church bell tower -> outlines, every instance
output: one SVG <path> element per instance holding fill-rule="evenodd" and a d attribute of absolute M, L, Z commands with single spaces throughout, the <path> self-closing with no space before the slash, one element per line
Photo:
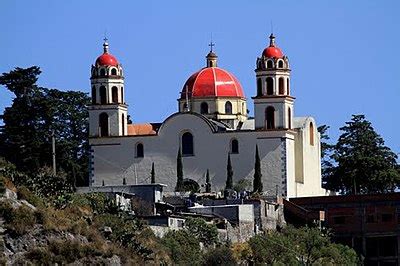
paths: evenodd
<path fill-rule="evenodd" d="M 269 46 L 265 48 L 261 56 L 256 60 L 256 73 L 257 95 L 253 97 L 254 101 L 255 119 L 255 128 L 266 130 L 288 129 L 292 128 L 294 97 L 291 96 L 290 89 L 290 70 L 288 57 L 283 54 L 280 48 L 277 47 L 275 43 L 275 37 L 272 33 L 269 38 L 270 42 Z"/>
<path fill-rule="evenodd" d="M 124 99 L 124 84 L 123 69 L 114 56 L 109 53 L 109 47 L 106 37 L 103 44 L 103 54 L 98 57 L 94 65 L 91 66 L 91 96 L 92 100 L 89 108 L 89 137 L 98 137 L 121 136 L 127 135 L 127 106 Z"/>

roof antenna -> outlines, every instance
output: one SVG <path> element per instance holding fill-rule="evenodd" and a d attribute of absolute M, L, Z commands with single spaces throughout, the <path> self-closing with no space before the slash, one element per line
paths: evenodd
<path fill-rule="evenodd" d="M 271 29 L 271 34 L 273 35 L 274 30 L 273 27 L 273 22 L 271 19 L 270 23 Z"/>
<path fill-rule="evenodd" d="M 274 47 L 275 45 L 275 37 L 273 33 L 273 23 L 271 19 L 271 33 L 269 37 L 270 39 L 270 47 Z"/>
<path fill-rule="evenodd" d="M 105 30 L 104 33 L 104 40 L 103 38 L 104 42 L 103 44 L 104 52 L 104 53 L 108 53 L 108 47 L 109 49 L 107 35 L 107 30 Z"/>

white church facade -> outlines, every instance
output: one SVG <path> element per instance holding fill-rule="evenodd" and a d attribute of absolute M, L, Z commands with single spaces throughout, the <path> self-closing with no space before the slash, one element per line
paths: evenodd
<path fill-rule="evenodd" d="M 184 177 L 196 181 L 204 192 L 205 172 L 209 171 L 213 191 L 224 190 L 227 174 L 227 162 L 229 153 L 234 174 L 233 181 L 237 182 L 243 179 L 253 181 L 256 145 L 258 147 L 261 164 L 263 190 L 265 195 L 290 197 L 325 195 L 326 191 L 321 186 L 320 140 L 315 120 L 311 117 L 294 117 L 294 99 L 290 90 L 290 69 L 288 57 L 275 45 L 275 38 L 271 33 L 270 42 L 256 62 L 256 87 L 254 101 L 254 119 L 248 116 L 246 99 L 239 81 L 229 72 L 217 66 L 217 56 L 212 49 L 206 57 L 206 66 L 195 73 L 185 82 L 178 101 L 178 111 L 165 119 L 162 123 L 128 124 L 128 110 L 124 97 L 124 76 L 123 69 L 116 58 L 109 53 L 108 42 L 103 43 L 104 53 L 98 57 L 91 69 L 92 103 L 89 107 L 89 142 L 91 151 L 90 174 L 90 186 L 145 184 L 150 183 L 150 172 L 154 162 L 157 183 L 167 184 L 166 191 L 174 191 L 177 179 L 177 154 L 181 151 Z"/>

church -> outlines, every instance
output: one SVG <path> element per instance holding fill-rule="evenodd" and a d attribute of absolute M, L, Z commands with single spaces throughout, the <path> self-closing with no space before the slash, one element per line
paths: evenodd
<path fill-rule="evenodd" d="M 156 182 L 166 185 L 165 191 L 174 191 L 177 179 L 177 156 L 181 153 L 184 178 L 197 183 L 203 192 L 206 181 L 206 172 L 209 172 L 212 191 L 224 190 L 227 176 L 227 162 L 229 157 L 233 170 L 233 183 L 246 179 L 252 182 L 255 168 L 256 146 L 260 159 L 263 188 L 263 194 L 269 196 L 297 197 L 326 195 L 326 191 L 321 187 L 320 138 L 315 120 L 311 117 L 294 117 L 295 98 L 291 93 L 290 66 L 288 58 L 276 44 L 273 33 L 269 38 L 269 44 L 256 60 L 254 96 L 252 98 L 254 106 L 254 117 L 250 117 L 247 108 L 247 100 L 239 81 L 233 74 L 218 66 L 218 57 L 210 44 L 211 50 L 207 55 L 205 67 L 197 71 L 186 80 L 178 94 L 178 110 L 159 123 L 136 124 L 128 122 L 128 106 L 124 98 L 124 73 L 122 65 L 109 51 L 109 45 L 106 39 L 103 45 L 103 52 L 91 67 L 91 96 L 92 102 L 89 106 L 89 141 L 91 156 L 89 186 L 114 186 L 150 183 L 152 164 L 154 163 Z"/>

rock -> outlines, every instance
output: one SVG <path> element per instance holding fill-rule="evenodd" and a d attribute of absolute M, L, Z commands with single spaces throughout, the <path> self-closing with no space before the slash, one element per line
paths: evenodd
<path fill-rule="evenodd" d="M 20 200 L 20 202 L 24 205 L 28 207 L 34 211 L 38 210 L 37 209 L 37 208 L 25 200 Z"/>
<path fill-rule="evenodd" d="M 111 234 L 112 232 L 112 231 L 111 227 L 107 226 L 104 226 L 106 227 L 103 227 L 103 232 L 106 234 Z"/>
<path fill-rule="evenodd" d="M 4 197 L 7 199 L 15 201 L 17 200 L 17 193 L 7 188 L 6 189 L 6 190 L 4 194 Z"/>
<path fill-rule="evenodd" d="M 115 255 L 113 256 L 112 257 L 108 259 L 108 263 L 106 264 L 116 266 L 118 265 L 121 265 L 121 260 L 119 256 Z"/>
<path fill-rule="evenodd" d="M 75 239 L 75 236 L 72 234 L 68 232 L 65 232 L 65 239 L 72 241 L 76 240 Z"/>

